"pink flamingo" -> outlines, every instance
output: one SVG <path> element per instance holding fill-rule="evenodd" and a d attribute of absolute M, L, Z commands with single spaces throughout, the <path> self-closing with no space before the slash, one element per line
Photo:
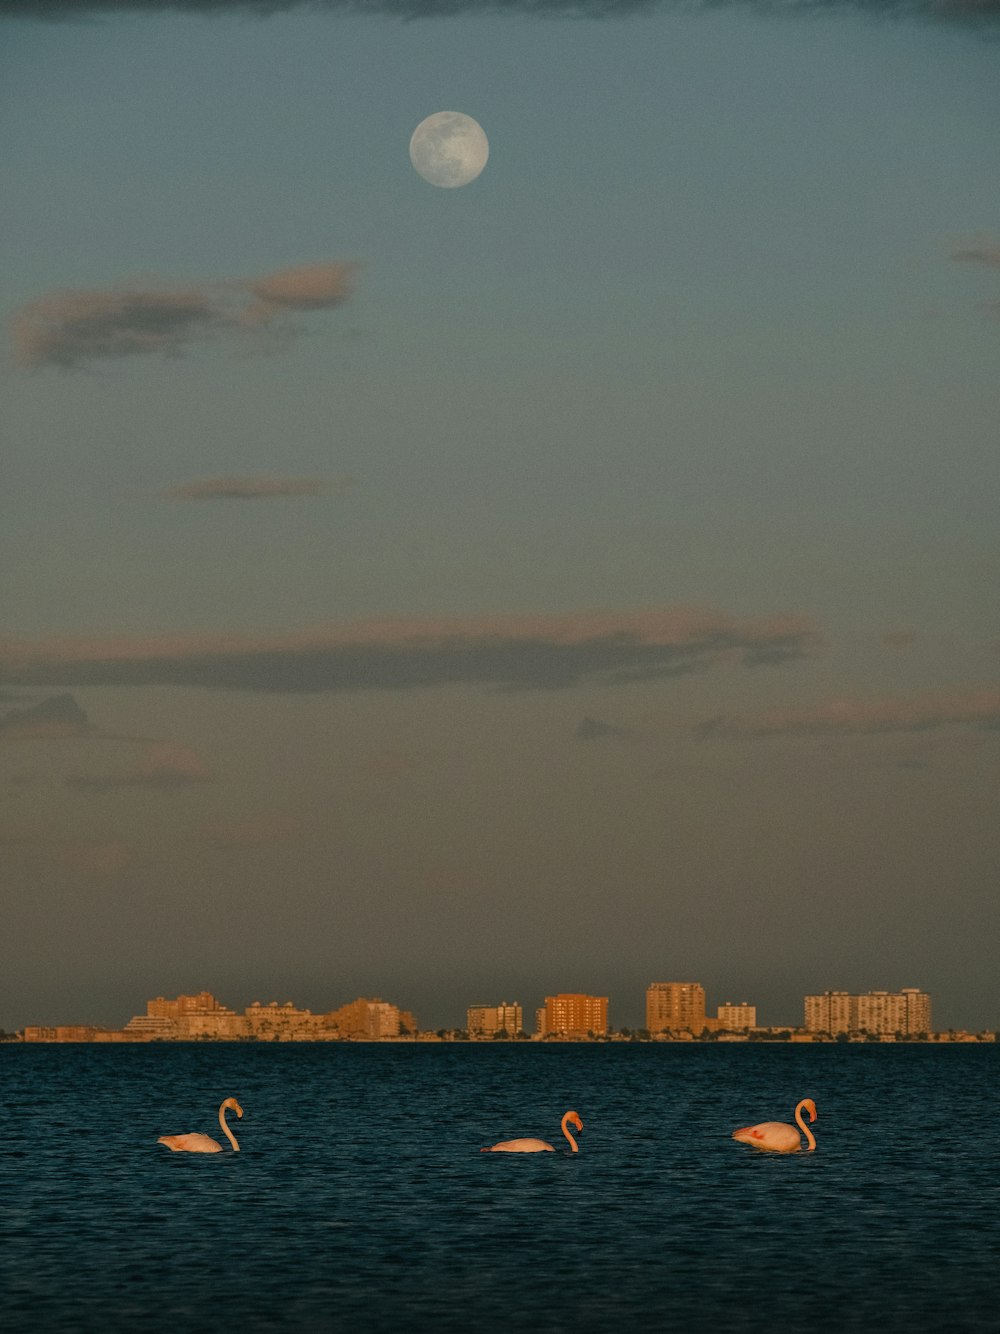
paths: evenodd
<path fill-rule="evenodd" d="M 197 1133 L 183 1134 L 158 1137 L 157 1143 L 165 1144 L 170 1150 L 199 1153 L 216 1153 L 222 1151 L 222 1144 L 207 1135 Z M 229 1097 L 219 1107 L 219 1122 L 222 1130 L 231 1143 L 234 1152 L 239 1152 L 239 1146 L 233 1134 L 226 1123 L 225 1114 L 227 1110 L 235 1111 L 238 1118 L 242 1118 L 243 1110 L 235 1098 Z"/>
<path fill-rule="evenodd" d="M 546 1151 L 551 1152 L 555 1151 L 551 1144 L 536 1138 L 521 1138 L 501 1142 L 481 1150 L 481 1152 L 517 1152 L 530 1153 Z M 569 1143 L 571 1152 L 578 1152 L 578 1145 L 568 1129 L 568 1124 L 572 1124 L 578 1132 L 583 1130 L 582 1120 L 575 1111 L 566 1111 L 561 1122 L 561 1129 Z"/>
<path fill-rule="evenodd" d="M 795 1126 L 786 1123 L 767 1122 L 738 1129 L 731 1136 L 736 1140 L 762 1150 L 783 1153 L 796 1153 L 802 1148 L 799 1132 Z M 799 1102 L 795 1110 L 795 1123 L 806 1136 L 806 1150 L 813 1151 L 816 1146 L 815 1138 L 802 1119 L 803 1108 L 808 1114 L 811 1123 L 817 1119 L 816 1105 L 813 1100 L 808 1098 Z"/>

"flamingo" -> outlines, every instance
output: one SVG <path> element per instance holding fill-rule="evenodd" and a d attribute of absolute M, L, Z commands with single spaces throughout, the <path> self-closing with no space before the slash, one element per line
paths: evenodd
<path fill-rule="evenodd" d="M 788 1123 L 766 1122 L 741 1128 L 733 1132 L 733 1139 L 761 1150 L 783 1153 L 796 1153 L 802 1148 L 798 1129 Z M 813 1100 L 808 1098 L 799 1102 L 795 1110 L 796 1125 L 805 1134 L 807 1151 L 813 1151 L 816 1146 L 815 1138 L 802 1119 L 803 1108 L 808 1114 L 811 1123 L 817 1119 L 817 1109 Z"/>
<path fill-rule="evenodd" d="M 198 1133 L 162 1136 L 158 1138 L 157 1143 L 162 1143 L 173 1151 L 200 1153 L 216 1153 L 222 1151 L 222 1145 L 216 1140 L 206 1135 Z M 225 1114 L 227 1110 L 235 1111 L 238 1118 L 242 1118 L 243 1110 L 235 1098 L 229 1097 L 219 1107 L 219 1122 L 222 1130 L 231 1143 L 234 1152 L 240 1151 L 235 1137 L 226 1123 Z"/>
<path fill-rule="evenodd" d="M 551 1152 L 555 1151 L 551 1144 L 536 1138 L 521 1138 L 501 1142 L 482 1149 L 481 1152 L 505 1152 L 532 1153 L 546 1151 Z M 561 1122 L 561 1129 L 569 1143 L 571 1152 L 578 1153 L 578 1145 L 568 1129 L 568 1124 L 572 1124 L 579 1133 L 583 1128 L 582 1120 L 576 1112 L 571 1110 L 565 1113 Z"/>

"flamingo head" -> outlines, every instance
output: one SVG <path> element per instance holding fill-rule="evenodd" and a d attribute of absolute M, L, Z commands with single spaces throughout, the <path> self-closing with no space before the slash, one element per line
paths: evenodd
<path fill-rule="evenodd" d="M 804 1099 L 801 1105 L 809 1117 L 810 1122 L 815 1122 L 818 1114 L 815 1103 L 812 1099 Z"/>
<path fill-rule="evenodd" d="M 224 1109 L 234 1110 L 240 1120 L 243 1116 L 243 1109 L 235 1098 L 230 1097 L 226 1099 L 222 1105 Z"/>
<path fill-rule="evenodd" d="M 580 1133 L 583 1129 L 583 1123 L 578 1113 L 574 1111 L 569 1111 L 566 1115 L 565 1120 L 570 1124 Z"/>

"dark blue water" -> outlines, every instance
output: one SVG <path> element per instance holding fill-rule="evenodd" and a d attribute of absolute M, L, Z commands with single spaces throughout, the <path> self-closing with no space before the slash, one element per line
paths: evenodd
<path fill-rule="evenodd" d="M 7 1331 L 202 1331 L 225 1325 L 241 1331 L 704 1331 L 1000 1330 L 1000 1155 L 991 1122 L 1000 1058 L 998 1047 L 577 1045 L 194 1045 L 0 1047 L 0 1324 Z M 803 1095 L 818 1102 L 817 1152 L 785 1157 L 758 1153 L 729 1139 L 732 1128 L 757 1120 L 787 1120 Z M 219 1137 L 216 1108 L 230 1094 L 245 1108 L 239 1154 L 175 1155 L 155 1143 L 157 1135 L 199 1130 Z M 571 1107 L 585 1120 L 580 1154 L 480 1155 L 478 1147 L 518 1134 L 558 1141 L 560 1115 Z"/>

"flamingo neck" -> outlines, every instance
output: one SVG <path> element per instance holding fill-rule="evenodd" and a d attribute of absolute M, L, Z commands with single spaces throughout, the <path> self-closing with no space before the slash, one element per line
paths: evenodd
<path fill-rule="evenodd" d="M 807 1150 L 811 1151 L 815 1149 L 816 1143 L 814 1136 L 802 1117 L 802 1110 L 805 1104 L 804 1102 L 800 1102 L 796 1108 L 795 1113 L 795 1119 L 797 1124 L 805 1136 Z"/>
<path fill-rule="evenodd" d="M 225 1116 L 226 1108 L 226 1104 L 224 1103 L 220 1106 L 219 1113 L 219 1121 L 221 1129 L 228 1139 L 234 1152 L 239 1152 L 239 1146 L 234 1135 L 227 1124 Z"/>
<path fill-rule="evenodd" d="M 568 1114 L 562 1118 L 561 1126 L 562 1131 L 569 1143 L 572 1152 L 578 1152 L 578 1145 L 568 1128 Z"/>

